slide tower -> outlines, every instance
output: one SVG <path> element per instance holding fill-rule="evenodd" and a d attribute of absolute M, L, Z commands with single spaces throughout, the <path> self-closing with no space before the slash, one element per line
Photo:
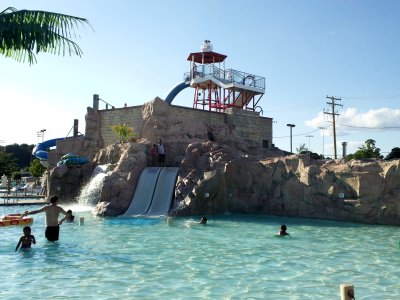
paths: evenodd
<path fill-rule="evenodd" d="M 225 69 L 225 63 L 226 55 L 214 52 L 212 45 L 209 40 L 205 40 L 201 47 L 201 52 L 190 53 L 187 59 L 190 63 L 190 71 L 184 74 L 185 82 L 189 82 L 189 86 L 195 89 L 193 104 L 193 108 L 195 108 L 212 111 L 223 112 L 230 108 L 235 108 L 254 111 L 265 91 L 265 78 L 252 74 L 232 69 Z"/>

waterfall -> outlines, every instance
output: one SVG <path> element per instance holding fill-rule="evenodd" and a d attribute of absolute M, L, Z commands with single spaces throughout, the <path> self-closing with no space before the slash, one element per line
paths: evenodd
<path fill-rule="evenodd" d="M 107 175 L 107 169 L 108 165 L 98 165 L 94 170 L 90 179 L 82 188 L 80 193 L 77 199 L 79 204 L 87 206 L 87 205 L 91 205 L 91 206 L 95 205 L 99 202 L 101 190 L 105 176 Z"/>

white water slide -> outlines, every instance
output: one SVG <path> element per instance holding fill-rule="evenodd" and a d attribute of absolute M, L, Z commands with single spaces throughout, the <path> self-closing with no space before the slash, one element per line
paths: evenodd
<path fill-rule="evenodd" d="M 171 204 L 175 187 L 176 179 L 179 168 L 166 167 L 162 168 L 156 167 L 146 167 L 141 174 L 133 198 L 129 207 L 123 216 L 135 216 L 139 215 L 154 216 L 158 216 L 167 214 Z"/>

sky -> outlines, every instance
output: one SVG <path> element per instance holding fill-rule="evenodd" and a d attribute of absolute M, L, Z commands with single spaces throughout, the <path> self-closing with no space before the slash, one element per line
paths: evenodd
<path fill-rule="evenodd" d="M 326 112 L 333 112 L 326 96 L 338 98 L 336 129 L 338 158 L 342 155 L 342 142 L 347 142 L 347 154 L 355 152 L 368 139 L 373 139 L 385 157 L 394 147 L 400 147 L 400 77 L 398 73 L 400 69 L 400 1 L 340 0 L 250 0 L 246 1 L 226 0 L 183 1 L 173 0 L 159 0 L 147 1 L 125 0 L 104 1 L 2 0 L 0 11 L 10 6 L 19 9 L 42 10 L 87 18 L 92 26 L 79 27 L 75 41 L 83 51 L 83 56 L 60 56 L 43 53 L 36 55 L 37 63 L 31 66 L 0 55 L 0 145 L 19 143 L 36 144 L 41 141 L 71 135 L 74 118 L 79 120 L 79 131 L 85 133 L 85 115 L 88 107 L 92 106 L 93 94 L 99 94 L 100 98 L 116 107 L 140 105 L 157 97 L 164 99 L 170 90 L 183 79 L 183 74 L 189 70 L 188 54 L 198 52 L 204 40 L 210 40 L 214 51 L 227 55 L 225 67 L 261 76 L 266 78 L 266 92 L 259 102 L 264 116 L 273 118 L 273 145 L 290 152 L 290 129 L 286 124 L 293 124 L 292 143 L 294 152 L 303 144 L 312 151 L 329 156 L 334 154 L 332 120 Z M 188 87 L 176 97 L 172 104 L 192 107 L 194 90 Z M 38 137 L 37 133 L 44 129 L 44 137 Z"/>

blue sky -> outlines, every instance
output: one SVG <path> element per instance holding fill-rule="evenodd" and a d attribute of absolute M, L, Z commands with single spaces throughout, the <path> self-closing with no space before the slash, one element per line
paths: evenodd
<path fill-rule="evenodd" d="M 46 129 L 44 140 L 66 136 L 73 125 L 73 119 L 79 119 L 80 131 L 84 134 L 84 118 L 87 107 L 92 105 L 92 95 L 96 94 L 114 106 L 139 105 L 158 97 L 165 98 L 171 88 L 182 80 L 183 74 L 189 70 L 189 63 L 185 60 L 190 52 L 198 52 L 204 39 L 211 40 L 215 52 L 227 54 L 226 67 L 266 77 L 266 93 L 260 101 L 264 116 L 274 118 L 273 143 L 281 149 L 290 150 L 289 123 L 297 125 L 293 129 L 293 151 L 304 143 L 317 153 L 333 154 L 332 124 L 324 120 L 323 111 L 330 109 L 326 96 L 341 97 L 337 127 L 338 155 L 341 156 L 341 141 L 348 142 L 348 153 L 352 153 L 368 139 L 374 139 L 385 156 L 393 147 L 400 147 L 399 133 L 400 125 L 400 39 L 400 1 L 343 1 L 339 0 L 247 1 L 222 0 L 188 1 L 137 1 L 119 0 L 111 1 L 88 0 L 50 1 L 4 0 L 0 11 L 10 6 L 20 9 L 47 10 L 87 18 L 94 30 L 88 27 L 80 28 L 79 35 L 75 40 L 83 50 L 83 57 L 65 57 L 46 54 L 37 54 L 37 64 L 20 63 L 8 58 L 0 57 L 0 101 L 1 105 L 0 124 L 0 140 L 2 144 L 38 142 L 37 131 Z M 194 90 L 186 89 L 178 95 L 173 104 L 192 107 Z M 319 127 L 328 127 L 323 138 Z"/>

